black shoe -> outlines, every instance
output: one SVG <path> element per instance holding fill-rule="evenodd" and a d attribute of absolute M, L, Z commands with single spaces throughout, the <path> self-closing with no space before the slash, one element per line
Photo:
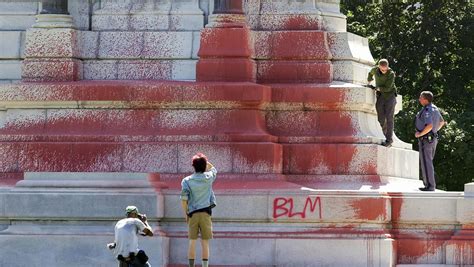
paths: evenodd
<path fill-rule="evenodd" d="M 390 141 L 386 140 L 387 141 L 382 142 L 382 146 L 389 147 L 391 147 L 393 142 L 394 141 Z"/>
<path fill-rule="evenodd" d="M 419 188 L 420 191 L 435 191 L 435 189 L 425 188 Z"/>

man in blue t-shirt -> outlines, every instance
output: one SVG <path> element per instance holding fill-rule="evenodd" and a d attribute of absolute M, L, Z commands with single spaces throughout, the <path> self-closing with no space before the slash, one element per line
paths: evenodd
<path fill-rule="evenodd" d="M 184 178 L 181 183 L 182 188 L 181 195 L 181 201 L 185 219 L 188 224 L 188 236 L 189 240 L 188 257 L 190 267 L 194 267 L 195 257 L 195 249 L 196 243 L 199 233 L 201 234 L 202 256 L 202 267 L 208 267 L 209 261 L 209 240 L 213 238 L 212 229 L 212 222 L 211 218 L 212 212 L 212 208 L 216 206 L 216 199 L 212 187 L 213 183 L 216 179 L 217 171 L 204 154 L 198 152 L 192 159 L 192 165 L 195 171 L 192 175 Z"/>

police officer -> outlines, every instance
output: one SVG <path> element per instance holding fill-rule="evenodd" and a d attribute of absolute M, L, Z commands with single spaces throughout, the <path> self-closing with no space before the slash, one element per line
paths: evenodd
<path fill-rule="evenodd" d="M 369 73 L 367 80 L 370 86 L 371 81 L 375 78 L 375 89 L 377 92 L 376 108 L 378 120 L 382 128 L 386 140 L 381 144 L 387 147 L 391 146 L 393 142 L 394 114 L 396 103 L 396 88 L 394 83 L 395 77 L 395 73 L 389 66 L 388 59 L 381 59 L 376 67 L 372 68 Z"/>
<path fill-rule="evenodd" d="M 429 91 L 422 91 L 418 100 L 423 107 L 416 116 L 415 123 L 416 130 L 415 137 L 418 138 L 419 146 L 419 153 L 423 179 L 424 187 L 419 189 L 422 191 L 434 191 L 436 187 L 435 175 L 433 161 L 438 140 L 438 131 L 446 124 L 438 108 L 432 103 L 433 99 L 433 94 Z"/>

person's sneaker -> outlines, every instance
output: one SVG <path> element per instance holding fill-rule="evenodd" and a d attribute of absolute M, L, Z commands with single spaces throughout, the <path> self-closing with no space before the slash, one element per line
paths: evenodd
<path fill-rule="evenodd" d="M 385 140 L 387 141 L 382 142 L 382 146 L 389 147 L 391 147 L 393 142 L 394 141 L 389 141 Z"/>

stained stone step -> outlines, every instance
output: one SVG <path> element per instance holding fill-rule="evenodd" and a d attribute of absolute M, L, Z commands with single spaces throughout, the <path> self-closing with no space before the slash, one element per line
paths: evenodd
<path fill-rule="evenodd" d="M 460 265 L 442 264 L 399 264 L 395 266 L 398 267 L 459 267 Z M 473 267 L 474 265 L 461 265 L 464 267 Z"/>
<path fill-rule="evenodd" d="M 213 267 L 258 267 L 272 267 L 275 265 L 218 265 L 212 264 Z M 165 266 L 168 267 L 187 267 L 190 265 L 184 264 L 169 264 Z M 200 267 L 203 265 L 201 265 L 199 260 L 198 259 L 195 263 L 195 267 Z"/>

